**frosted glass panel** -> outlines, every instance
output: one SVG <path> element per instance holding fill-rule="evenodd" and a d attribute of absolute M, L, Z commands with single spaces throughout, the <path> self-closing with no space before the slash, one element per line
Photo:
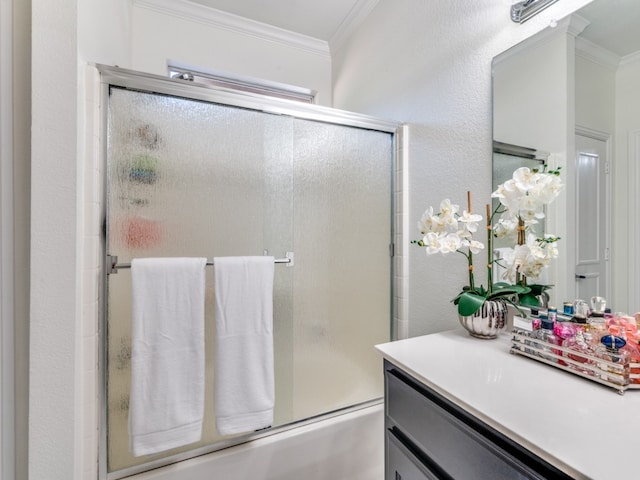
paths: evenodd
<path fill-rule="evenodd" d="M 379 359 L 372 346 L 388 339 L 390 308 L 390 263 L 389 256 L 390 212 L 390 171 L 391 145 L 389 135 L 371 131 L 299 120 L 295 125 L 294 148 L 294 242 L 296 253 L 296 266 L 294 270 L 294 416 L 302 418 L 379 396 L 382 391 Z"/>
<path fill-rule="evenodd" d="M 262 255 L 265 250 L 276 258 L 295 251 L 295 266 L 275 265 L 274 330 L 276 392 L 275 425 L 281 425 L 382 396 L 381 364 L 372 346 L 390 339 L 390 257 L 392 134 L 304 120 L 218 104 L 112 87 L 109 95 L 107 158 L 107 252 L 126 264 L 136 257 Z M 227 444 L 230 439 L 217 435 L 213 399 L 213 273 L 208 267 L 206 294 L 206 387 L 204 436 L 201 442 L 154 456 L 134 458 L 128 451 L 128 402 L 130 382 L 131 289 L 130 270 L 122 269 L 108 277 L 107 349 L 107 441 L 108 471 L 115 471 L 202 446 Z"/>

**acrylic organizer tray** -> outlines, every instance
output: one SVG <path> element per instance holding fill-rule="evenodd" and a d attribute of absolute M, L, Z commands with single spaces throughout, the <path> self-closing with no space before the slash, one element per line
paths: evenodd
<path fill-rule="evenodd" d="M 537 338 L 533 338 L 514 330 L 512 334 L 510 353 L 524 356 L 534 360 L 615 389 L 621 395 L 628 389 L 640 389 L 640 363 L 630 362 L 628 357 L 609 351 L 605 355 L 599 356 L 589 354 L 566 347 L 551 344 Z"/>

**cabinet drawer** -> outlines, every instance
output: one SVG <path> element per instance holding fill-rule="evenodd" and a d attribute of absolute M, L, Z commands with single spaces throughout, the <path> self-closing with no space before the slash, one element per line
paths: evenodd
<path fill-rule="evenodd" d="M 387 456 L 385 464 L 386 474 L 385 478 L 391 480 L 439 480 L 439 477 L 425 466 L 402 441 L 395 436 L 393 432 L 387 430 L 386 446 L 387 444 Z"/>
<path fill-rule="evenodd" d="M 489 427 L 476 420 L 470 422 L 471 417 L 437 394 L 394 368 L 385 368 L 387 428 L 396 428 L 418 449 L 444 472 L 451 477 L 457 479 L 489 478 L 494 479 L 525 479 L 568 478 L 554 468 L 539 459 L 529 452 L 519 451 L 511 444 L 512 451 L 506 451 L 495 443 L 498 433 L 494 431 L 491 438 L 485 437 Z M 513 456 L 514 451 L 520 455 Z"/>

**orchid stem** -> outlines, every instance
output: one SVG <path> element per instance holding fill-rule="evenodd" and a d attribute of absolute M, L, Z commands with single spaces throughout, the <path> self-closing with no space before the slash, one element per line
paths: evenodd
<path fill-rule="evenodd" d="M 469 251 L 468 257 L 469 279 L 469 283 L 471 291 L 475 291 L 474 278 L 473 255 L 471 251 Z M 467 211 L 470 216 L 472 212 L 472 202 L 471 191 L 467 191 L 467 197 L 468 207 Z"/>
<path fill-rule="evenodd" d="M 491 208 L 489 204 L 486 204 L 487 226 L 487 284 L 488 284 L 487 288 L 489 296 L 492 292 L 493 280 L 492 272 L 493 262 L 492 239 L 492 221 Z"/>

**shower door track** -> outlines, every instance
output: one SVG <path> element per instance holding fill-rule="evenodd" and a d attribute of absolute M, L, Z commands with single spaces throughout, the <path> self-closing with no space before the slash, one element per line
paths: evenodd
<path fill-rule="evenodd" d="M 273 114 L 287 115 L 302 119 L 311 120 L 333 124 L 356 127 L 395 134 L 401 126 L 399 123 L 386 121 L 373 117 L 354 113 L 342 110 L 294 101 L 269 97 L 249 92 L 243 92 L 221 87 L 215 87 L 190 81 L 134 71 L 100 64 L 94 65 L 100 73 L 102 86 L 117 86 L 130 89 L 173 96 L 255 110 Z M 102 96 L 108 95 L 108 87 Z"/>

